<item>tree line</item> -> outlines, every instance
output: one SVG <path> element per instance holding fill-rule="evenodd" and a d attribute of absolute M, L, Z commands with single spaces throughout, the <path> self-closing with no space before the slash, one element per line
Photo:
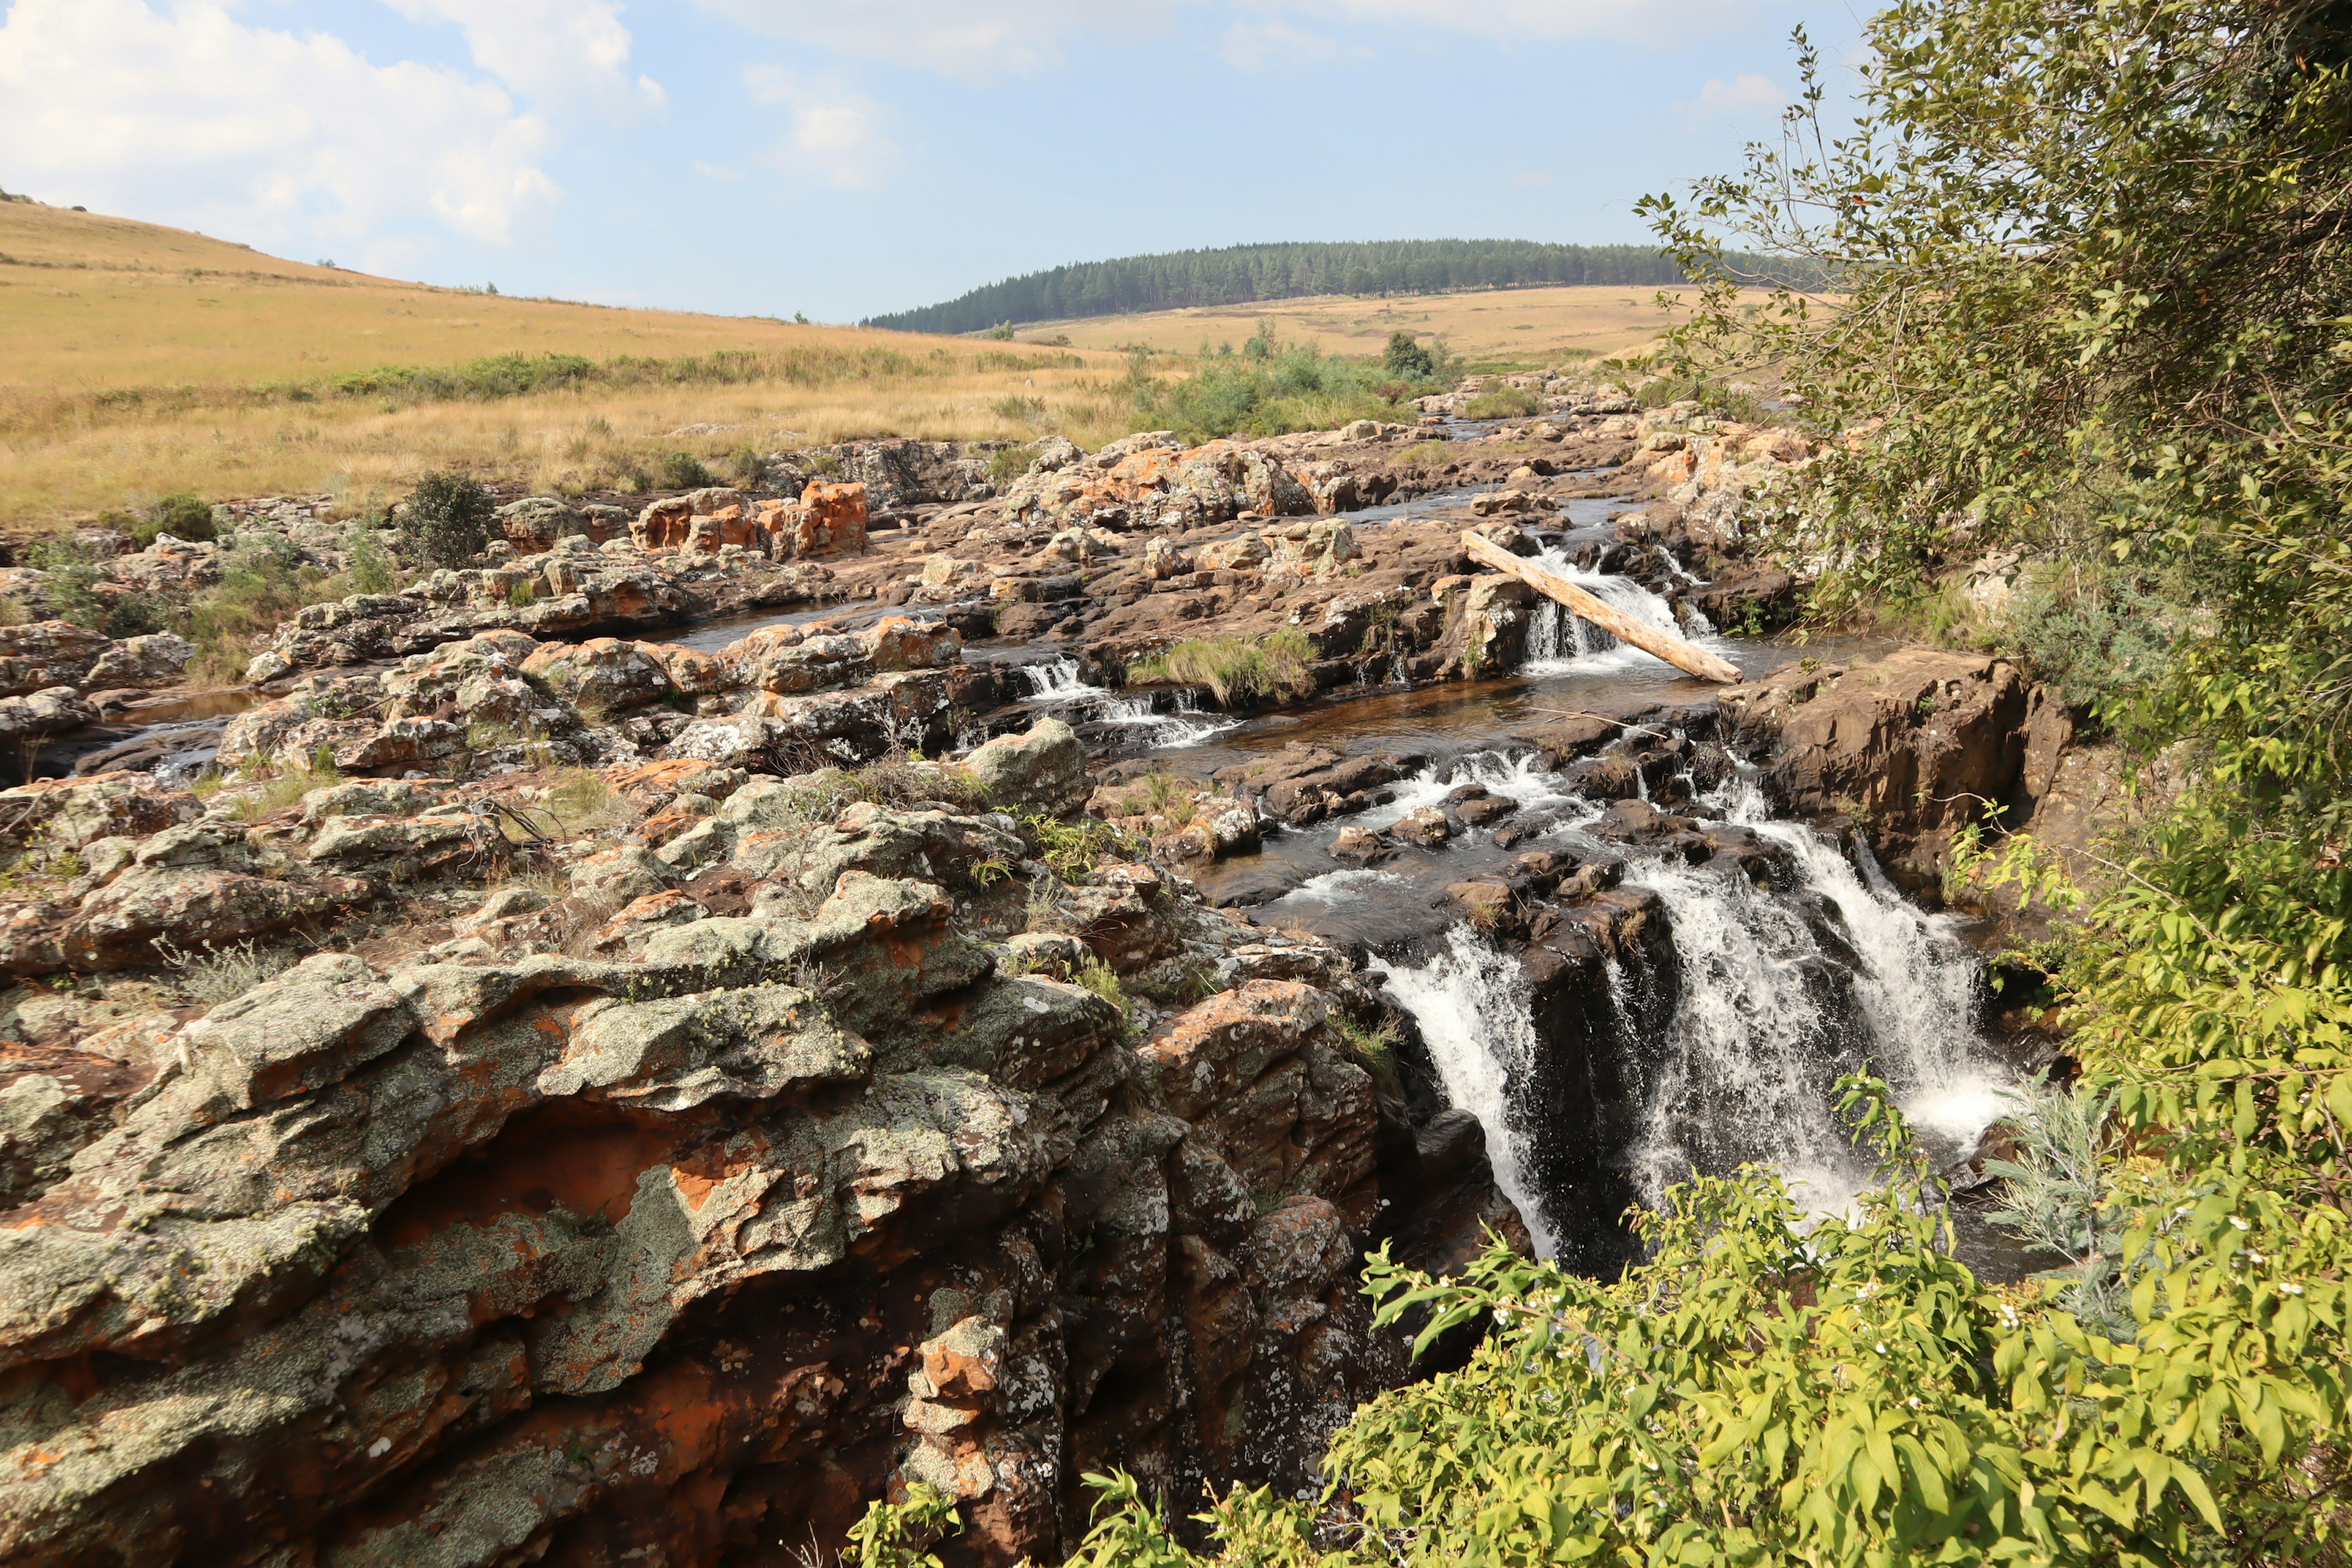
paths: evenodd
<path fill-rule="evenodd" d="M 1073 264 L 993 283 L 947 302 L 866 319 L 864 325 L 911 331 L 962 333 L 1017 323 L 1339 294 L 1378 296 L 1552 285 L 1651 287 L 1683 283 L 1686 277 L 1675 259 L 1654 247 L 1552 245 L 1525 240 L 1446 240 L 1242 245 Z"/>

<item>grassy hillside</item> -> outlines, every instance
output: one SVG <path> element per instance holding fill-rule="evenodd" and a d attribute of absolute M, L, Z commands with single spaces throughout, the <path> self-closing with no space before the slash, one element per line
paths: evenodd
<path fill-rule="evenodd" d="M 398 489 L 425 467 L 456 466 L 553 488 L 622 484 L 677 450 L 711 460 L 742 448 L 885 433 L 961 438 L 1029 437 L 1042 411 L 1082 438 L 1124 429 L 1124 405 L 1081 355 L 849 328 L 525 300 L 405 283 L 269 258 L 238 245 L 133 220 L 0 202 L 0 524 L 23 531 L 183 489 L 215 497 L 332 489 L 362 503 L 369 491 Z M 541 375 L 550 355 L 579 356 L 562 377 Z"/>
<path fill-rule="evenodd" d="M 1605 358 L 1650 342 L 1671 322 L 1656 305 L 1656 288 L 1629 287 L 1538 288 L 1377 300 L 1339 296 L 1045 322 L 1021 330 L 1019 341 L 1044 343 L 1064 340 L 1079 351 L 1117 349 L 1137 344 L 1180 354 L 1247 341 L 1262 321 L 1274 320 L 1286 338 L 1314 339 L 1329 354 L 1378 355 L 1395 330 L 1444 338 L 1456 353 L 1472 362 L 1517 360 L 1544 363 L 1584 354 Z"/>

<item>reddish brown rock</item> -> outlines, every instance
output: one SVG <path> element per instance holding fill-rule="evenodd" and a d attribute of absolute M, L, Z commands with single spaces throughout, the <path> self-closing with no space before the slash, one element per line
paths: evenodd
<path fill-rule="evenodd" d="M 861 482 L 811 481 L 803 490 L 792 552 L 801 560 L 866 552 L 868 518 L 866 487 Z"/>

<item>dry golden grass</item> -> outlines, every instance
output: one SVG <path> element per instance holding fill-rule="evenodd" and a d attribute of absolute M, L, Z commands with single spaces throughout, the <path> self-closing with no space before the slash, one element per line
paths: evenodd
<path fill-rule="evenodd" d="M 1651 342 L 1673 320 L 1657 306 L 1655 287 L 1560 287 L 1387 299 L 1320 297 L 1232 307 L 1193 309 L 1024 326 L 1017 334 L 1024 342 L 1045 342 L 1064 335 L 1079 351 L 1114 349 L 1135 343 L 1185 354 L 1226 342 L 1238 348 L 1265 318 L 1277 321 L 1285 337 L 1317 340 L 1327 353 L 1351 355 L 1379 354 L 1397 329 L 1444 338 L 1454 352 L 1472 361 L 1506 359 L 1547 364 L 1575 350 L 1601 358 Z"/>
<path fill-rule="evenodd" d="M 276 259 L 188 231 L 15 202 L 0 210 L 0 525 L 37 530 L 180 489 L 212 498 L 331 490 L 361 506 L 371 493 L 397 493 L 425 468 L 451 466 L 543 489 L 606 487 L 677 450 L 713 459 L 736 451 L 888 434 L 969 439 L 1029 439 L 1049 425 L 1094 442 L 1129 427 L 1108 382 L 1119 366 L 979 368 L 1007 345 L 771 321 L 531 300 L 409 284 Z M 444 367 L 500 353 L 675 359 L 728 351 L 779 355 L 832 351 L 850 363 L 842 379 L 677 385 L 593 386 L 512 398 L 408 403 L 342 395 L 298 400 L 257 390 L 393 365 Z M 876 349 L 901 356 L 904 374 L 849 363 Z"/>

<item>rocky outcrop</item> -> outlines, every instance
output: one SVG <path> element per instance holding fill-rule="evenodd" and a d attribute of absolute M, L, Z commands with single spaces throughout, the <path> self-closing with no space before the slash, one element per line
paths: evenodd
<path fill-rule="evenodd" d="M 1085 789 L 1076 737 L 1049 725 L 961 766 L 889 773 L 901 804 L 842 799 L 830 777 L 764 778 L 680 760 L 611 773 L 614 799 L 694 826 L 660 842 L 566 840 L 573 884 L 635 900 L 595 931 L 593 899 L 499 889 L 445 936 L 325 951 L 233 998 L 0 1054 L 0 1549 L 13 1563 L 711 1560 L 812 1538 L 824 1549 L 887 1487 L 923 1479 L 959 1500 L 964 1531 L 942 1550 L 976 1563 L 1060 1556 L 1085 1529 L 1084 1472 L 1122 1466 L 1177 1498 L 1234 1482 L 1307 1486 L 1322 1440 L 1364 1394 L 1407 1372 L 1395 1342 L 1373 1331 L 1354 1277 L 1374 1232 L 1402 1236 L 1412 1257 L 1459 1257 L 1486 1221 L 1510 1225 L 1459 1125 L 1422 1145 L 1333 1021 L 1371 1004 L 1336 950 L 1251 931 L 1181 900 L 1147 867 L 1102 863 L 1056 878 L 1010 815 L 969 815 L 955 802 L 984 791 L 1051 819 Z M 3 795 L 68 837 L 120 826 L 90 843 L 103 907 L 208 897 L 232 878 L 332 897 L 320 865 L 359 869 L 404 907 L 492 868 L 430 851 L 495 801 L 545 814 L 514 782 L 362 781 L 319 789 L 281 812 L 158 826 L 186 807 L 94 779 Z M 480 648 L 410 679 L 387 706 L 504 676 Z M 1009 961 L 1073 966 L 1054 943 L 1129 977 L 1127 1004 Z M 1228 988 L 1188 1006 L 1178 994 L 1206 973 Z M 560 949 L 565 929 L 593 934 L 594 957 Z M 1409 1201 L 1415 1185 L 1447 1194 L 1443 1211 Z"/>
<path fill-rule="evenodd" d="M 1757 683 L 1726 691 L 1719 700 L 1733 734 L 1759 752 L 1770 794 L 1790 812 L 1813 817 L 1845 817 L 1862 828 L 1887 871 L 1913 887 L 1930 887 L 1941 879 L 1952 835 L 1974 821 L 2020 826 L 2049 788 L 2074 726 L 2066 709 L 2005 661 L 1979 655 L 1906 647 L 1875 662 L 1850 667 L 1801 660 Z"/>

